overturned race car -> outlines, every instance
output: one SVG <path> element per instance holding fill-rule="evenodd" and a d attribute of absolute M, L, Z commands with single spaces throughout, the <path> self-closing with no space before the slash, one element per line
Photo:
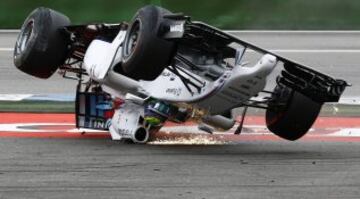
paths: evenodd
<path fill-rule="evenodd" d="M 78 128 L 84 128 L 108 130 L 114 140 L 130 139 L 136 143 L 146 143 L 151 133 L 159 131 L 166 121 L 181 123 L 192 121 L 198 122 L 201 129 L 210 133 L 220 130 L 227 131 L 236 125 L 232 109 L 244 107 L 243 117 L 248 107 L 266 109 L 266 125 L 271 132 L 284 139 L 294 141 L 305 135 L 312 126 L 325 102 L 337 102 L 345 89 L 349 84 L 343 80 L 336 79 L 296 62 L 275 54 L 202 22 L 193 21 L 186 15 L 173 13 L 163 8 L 155 6 L 145 6 L 138 11 L 130 23 L 72 25 L 68 17 L 56 11 L 46 8 L 37 8 L 28 16 L 23 25 L 14 48 L 14 63 L 17 68 L 30 75 L 45 79 L 53 75 L 56 71 L 65 78 L 78 80 L 76 96 L 76 124 Z M 276 86 L 270 90 L 265 90 L 271 72 L 275 72 L 274 68 L 280 68 L 276 78 Z M 254 64 L 250 65 L 244 58 L 251 52 L 260 54 Z M 243 123 L 242 119 L 235 133 L 240 134 Z"/>

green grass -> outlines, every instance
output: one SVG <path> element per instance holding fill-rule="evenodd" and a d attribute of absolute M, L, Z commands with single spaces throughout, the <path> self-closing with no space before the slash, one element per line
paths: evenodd
<path fill-rule="evenodd" d="M 0 104 L 0 112 L 23 112 L 44 113 L 73 113 L 75 109 L 75 103 L 73 102 L 64 102 L 42 101 L 22 101 L 18 102 L 6 101 L 1 101 Z"/>
<path fill-rule="evenodd" d="M 124 20 L 129 21 L 137 10 L 141 7 L 147 4 L 154 4 L 161 5 L 175 12 L 182 12 L 193 17 L 194 20 L 201 20 L 221 28 L 230 29 L 360 29 L 360 1 L 354 0 L 314 0 L 310 1 L 298 0 L 211 0 L 204 1 L 184 0 L 75 0 L 0 0 L 0 28 L 19 28 L 28 14 L 35 8 L 41 6 L 49 7 L 59 11 L 69 16 L 74 24 L 79 24 L 95 22 L 102 22 L 117 23 Z"/>

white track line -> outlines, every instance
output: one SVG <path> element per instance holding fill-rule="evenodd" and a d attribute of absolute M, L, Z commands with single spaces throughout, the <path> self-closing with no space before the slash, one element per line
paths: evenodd
<path fill-rule="evenodd" d="M 308 34 L 306 33 L 311 34 L 311 33 L 316 34 L 324 33 L 327 34 L 327 33 L 334 34 L 360 34 L 360 31 L 358 30 L 318 30 L 224 30 L 225 32 L 230 33 L 255 33 L 253 34 L 260 33 L 265 33 L 263 34 L 270 33 L 279 33 L 298 34 L 304 34 L 302 33 Z"/>
<path fill-rule="evenodd" d="M 312 50 L 300 49 L 278 49 L 280 50 L 274 49 L 276 50 L 269 50 L 275 52 L 293 53 L 360 53 L 360 49 L 353 49 L 355 50 L 347 49 L 316 49 Z"/>
<path fill-rule="evenodd" d="M 0 48 L 0 51 L 9 52 L 13 51 L 13 48 Z"/>
<path fill-rule="evenodd" d="M 32 94 L 0 94 L 0 101 L 21 101 L 23 100 L 31 97 L 35 95 Z"/>
<path fill-rule="evenodd" d="M 275 53 L 360 53 L 360 49 L 269 49 L 268 51 Z M 249 50 L 246 52 L 256 52 L 253 50 Z"/>
<path fill-rule="evenodd" d="M 4 30 L 0 30 L 0 34 L 3 33 L 18 33 L 21 31 L 18 29 L 2 29 Z"/>
<path fill-rule="evenodd" d="M 335 136 L 352 137 L 360 137 L 360 128 L 344 128 L 346 129 L 342 129 L 334 133 L 328 135 L 331 136 Z"/>

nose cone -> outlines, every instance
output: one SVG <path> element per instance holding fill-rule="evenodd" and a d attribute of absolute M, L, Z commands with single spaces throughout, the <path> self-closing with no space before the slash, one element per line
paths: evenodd
<path fill-rule="evenodd" d="M 267 54 L 263 56 L 258 63 L 255 68 L 256 68 L 258 69 L 258 73 L 260 73 L 264 76 L 266 76 L 272 72 L 275 67 L 277 63 L 277 58 L 275 56 L 268 54 Z"/>
<path fill-rule="evenodd" d="M 275 56 L 268 54 L 267 54 L 263 56 L 262 60 L 267 62 L 272 65 L 275 65 L 277 61 L 277 58 Z"/>

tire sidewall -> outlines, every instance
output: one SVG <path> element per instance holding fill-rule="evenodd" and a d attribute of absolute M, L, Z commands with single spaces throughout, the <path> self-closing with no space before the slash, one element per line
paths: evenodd
<path fill-rule="evenodd" d="M 132 20 L 131 27 L 130 25 L 128 32 L 127 30 L 125 41 L 127 43 L 124 43 L 124 48 L 122 60 L 123 62 L 127 62 L 131 59 L 133 54 L 136 54 L 139 49 L 142 49 L 142 45 L 143 41 L 142 37 L 143 35 L 142 28 L 143 30 L 143 24 L 141 20 L 138 15 Z M 127 54 L 127 52 L 125 53 L 128 44 L 129 36 L 130 38 L 130 33 L 134 27 L 134 25 L 137 21 L 139 24 L 139 30 L 137 44 L 134 48 L 133 51 Z"/>
<path fill-rule="evenodd" d="M 158 31 L 164 19 L 163 16 L 171 12 L 162 8 L 154 6 L 146 6 L 138 11 L 135 15 L 127 31 L 124 42 L 128 42 L 130 38 L 130 33 L 132 30 L 135 22 L 140 22 L 140 28 L 137 43 L 132 52 L 133 53 L 128 54 L 125 52 L 127 43 L 124 43 L 123 47 L 122 68 L 125 74 L 132 78 L 137 79 L 151 80 L 156 78 L 163 70 L 170 61 L 174 51 L 174 42 L 165 40 L 165 39 L 158 37 Z"/>
<path fill-rule="evenodd" d="M 266 111 L 266 124 L 269 130 L 273 132 L 276 135 L 284 139 L 292 141 L 299 139 L 305 135 L 311 127 L 315 121 L 321 109 L 322 104 L 319 103 L 312 100 L 308 97 L 298 92 L 286 87 L 278 87 L 274 90 L 275 94 L 275 100 L 281 100 L 281 102 L 286 101 L 286 106 L 273 110 L 270 109 Z"/>
<path fill-rule="evenodd" d="M 42 27 L 38 25 L 44 23 L 44 18 L 43 13 L 45 12 L 42 12 L 43 8 L 37 8 L 27 17 L 22 27 L 17 39 L 14 51 L 14 61 L 15 65 L 19 67 L 23 64 L 26 64 L 26 60 L 30 59 L 32 50 L 36 47 L 35 44 L 38 39 L 39 33 L 39 32 L 43 31 L 39 29 Z M 33 24 L 33 31 L 30 37 L 25 49 L 21 52 L 18 52 L 19 44 L 22 34 L 26 27 L 32 20 Z"/>
<path fill-rule="evenodd" d="M 276 125 L 280 121 L 287 116 L 286 112 L 287 113 L 289 109 L 291 104 L 289 102 L 293 101 L 294 95 L 294 91 L 288 88 L 280 86 L 276 86 L 274 90 L 273 98 L 276 103 L 280 103 L 285 104 L 285 105 L 273 108 L 274 107 L 269 107 L 273 109 L 266 110 L 266 122 L 267 126 L 271 128 Z"/>
<path fill-rule="evenodd" d="M 26 73 L 37 77 L 46 79 L 52 75 L 56 71 L 58 67 L 64 63 L 68 54 L 68 48 L 69 40 L 58 30 L 61 28 L 70 25 L 70 21 L 69 18 L 62 14 L 48 8 L 41 7 L 34 10 L 26 19 L 22 27 L 16 43 L 14 51 L 14 63 L 17 68 Z M 24 50 L 19 53 L 19 45 L 21 45 L 21 38 L 27 26 L 31 22 L 33 22 L 33 31 Z"/>
<path fill-rule="evenodd" d="M 158 30 L 161 16 L 156 12 L 149 8 L 154 7 L 158 10 L 160 8 L 153 6 L 147 6 L 141 9 L 136 13 L 131 22 L 131 25 L 127 31 L 126 35 L 125 42 L 129 39 L 131 30 L 132 31 L 134 24 L 138 21 L 140 25 L 139 36 L 138 40 L 136 45 L 131 53 L 127 55 L 123 53 L 123 57 L 122 62 L 127 63 L 132 62 L 132 64 L 124 64 L 123 68 L 125 72 L 130 73 L 137 68 L 130 67 L 133 65 L 137 65 L 137 63 L 141 61 L 137 59 L 138 55 L 142 55 L 145 49 L 150 45 L 152 45 L 153 41 L 157 39 L 156 30 Z M 145 33 L 144 30 L 150 30 L 150 32 Z M 147 12 L 147 10 L 151 10 L 151 12 Z"/>

